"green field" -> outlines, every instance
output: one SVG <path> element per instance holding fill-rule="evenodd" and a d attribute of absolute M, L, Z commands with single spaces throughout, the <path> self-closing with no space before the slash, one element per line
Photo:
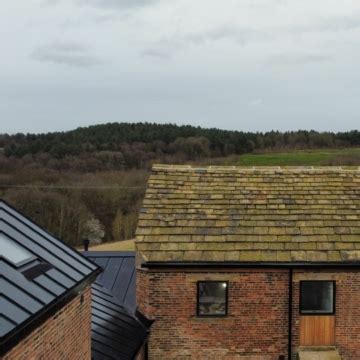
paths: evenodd
<path fill-rule="evenodd" d="M 238 156 L 232 156 L 225 158 L 221 161 L 223 165 L 252 166 L 327 166 L 331 165 L 340 166 L 360 166 L 360 148 L 347 148 L 345 149 L 306 150 L 283 152 L 275 152 L 260 154 L 246 154 Z"/>

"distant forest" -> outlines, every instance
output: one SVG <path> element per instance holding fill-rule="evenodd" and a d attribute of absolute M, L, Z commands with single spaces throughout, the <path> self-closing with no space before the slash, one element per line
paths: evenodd
<path fill-rule="evenodd" d="M 223 157 L 233 154 L 242 154 L 257 151 L 285 149 L 305 149 L 351 147 L 360 146 L 360 132 L 355 130 L 341 133 L 306 131 L 284 132 L 249 133 L 216 129 L 206 129 L 198 127 L 167 124 L 135 123 L 110 123 L 102 125 L 97 125 L 65 132 L 56 132 L 44 134 L 32 134 L 0 135 L 0 146 L 6 159 L 24 159 L 26 163 L 35 163 L 59 170 L 74 170 L 82 172 L 89 172 L 101 170 L 123 170 L 148 168 L 152 161 L 178 162 L 213 157 Z M 7 165 L 4 158 L 1 165 Z"/>
<path fill-rule="evenodd" d="M 307 131 L 253 133 L 167 124 L 135 123 L 110 123 L 63 132 L 56 132 L 44 134 L 0 134 L 0 196 L 21 210 L 56 235 L 61 237 L 72 245 L 79 245 L 84 237 L 90 238 L 94 242 L 127 239 L 133 237 L 150 167 L 153 162 L 178 163 L 210 163 L 216 160 L 221 164 L 221 159 L 230 156 L 259 152 L 308 149 L 360 147 L 360 132 L 356 130 L 339 133 Z M 346 159 L 346 165 L 352 165 L 352 159 Z"/>

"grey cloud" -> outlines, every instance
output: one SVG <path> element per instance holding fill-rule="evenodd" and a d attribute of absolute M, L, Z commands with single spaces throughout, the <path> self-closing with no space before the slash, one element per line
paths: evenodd
<path fill-rule="evenodd" d="M 259 30 L 226 25 L 200 32 L 189 33 L 184 35 L 175 35 L 171 37 L 161 39 L 151 45 L 142 54 L 146 56 L 151 56 L 164 58 L 169 57 L 178 50 L 190 45 L 202 45 L 208 43 L 219 41 L 231 41 L 243 46 L 251 42 L 264 42 L 279 38 L 286 32 L 295 33 L 320 32 L 338 31 L 349 30 L 360 28 L 360 13 L 349 16 L 341 16 L 324 19 L 312 24 L 302 25 L 284 28 L 274 28 L 266 30 Z M 313 54 L 284 54 L 276 56 L 269 63 L 285 65 L 300 64 L 328 61 L 331 60 L 332 56 Z"/>
<path fill-rule="evenodd" d="M 254 99 L 249 102 L 249 106 L 254 107 L 261 105 L 263 103 L 263 99 L 261 98 L 256 98 L 258 99 Z"/>
<path fill-rule="evenodd" d="M 40 3 L 41 6 L 49 6 L 56 5 L 61 1 L 59 0 L 42 0 Z"/>
<path fill-rule="evenodd" d="M 293 32 L 326 32 L 343 31 L 355 29 L 360 28 L 360 13 L 355 13 L 348 16 L 340 16 L 330 17 L 326 19 L 319 20 L 315 23 L 310 23 L 306 25 L 296 26 L 291 27 L 289 30 Z"/>
<path fill-rule="evenodd" d="M 181 40 L 176 38 L 165 38 L 158 41 L 152 43 L 143 50 L 141 51 L 140 55 L 144 57 L 150 57 L 162 59 L 169 59 L 177 51 L 184 47 L 185 43 Z"/>
<path fill-rule="evenodd" d="M 159 48 L 149 48 L 142 51 L 141 54 L 144 57 L 152 57 L 162 59 L 167 59 L 171 56 L 169 52 L 164 51 Z"/>
<path fill-rule="evenodd" d="M 343 30 L 348 30 L 355 29 L 360 27 L 360 14 L 353 14 L 353 15 L 345 17 L 336 17 L 320 23 L 319 28 L 325 31 L 330 30 L 340 31 Z"/>
<path fill-rule="evenodd" d="M 78 5 L 85 6 L 90 6 L 108 9 L 129 9 L 142 7 L 154 4 L 161 0 L 75 0 Z"/>
<path fill-rule="evenodd" d="M 266 33 L 249 28 L 244 28 L 227 26 L 223 26 L 217 28 L 202 32 L 190 34 L 184 37 L 184 42 L 188 42 L 201 45 L 202 44 L 208 42 L 223 40 L 227 40 L 234 41 L 244 46 L 247 42 L 255 41 L 259 41 L 266 40 L 270 39 L 270 35 L 266 34 Z"/>
<path fill-rule="evenodd" d="M 227 26 L 217 27 L 217 28 L 200 32 L 189 33 L 184 35 L 175 35 L 171 37 L 165 38 L 153 43 L 140 54 L 146 56 L 150 56 L 162 58 L 168 58 L 177 51 L 190 45 L 199 46 L 209 43 L 219 41 L 231 41 L 236 43 L 241 46 L 245 46 L 248 42 L 259 41 L 266 41 L 272 38 L 270 34 L 248 28 L 244 28 Z"/>
<path fill-rule="evenodd" d="M 32 54 L 32 58 L 44 62 L 50 62 L 60 64 L 64 64 L 72 66 L 81 67 L 87 67 L 101 64 L 103 62 L 92 54 L 88 48 L 82 44 L 76 43 L 55 43 L 39 47 L 34 50 Z"/>
<path fill-rule="evenodd" d="M 329 55 L 316 54 L 306 53 L 285 53 L 276 55 L 270 57 L 268 61 L 267 60 L 267 65 L 274 66 L 289 66 L 307 64 L 325 62 L 333 60 L 333 56 Z"/>

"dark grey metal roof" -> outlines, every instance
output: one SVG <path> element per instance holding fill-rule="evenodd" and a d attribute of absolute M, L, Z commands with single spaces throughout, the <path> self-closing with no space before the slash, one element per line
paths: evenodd
<path fill-rule="evenodd" d="M 5 249 L 0 249 L 0 347 L 3 352 L 16 343 L 26 331 L 30 331 L 32 325 L 54 310 L 63 306 L 69 300 L 83 287 L 94 280 L 101 270 L 98 266 L 53 236 L 21 214 L 0 199 L 0 234 L 12 243 L 31 254 L 29 260 L 20 264 L 11 261 L 11 254 L 7 254 Z"/>
<path fill-rule="evenodd" d="M 85 252 L 83 254 L 99 265 L 103 267 L 103 271 L 92 286 L 92 359 L 97 360 L 117 359 L 124 360 L 133 359 L 141 346 L 146 340 L 150 323 L 140 314 L 136 312 L 136 298 L 135 293 L 136 285 L 135 252 L 97 252 Z"/>
<path fill-rule="evenodd" d="M 137 352 L 147 337 L 147 328 L 133 315 L 128 312 L 125 307 L 120 305 L 118 299 L 114 297 L 112 293 L 101 285 L 101 283 L 96 283 L 92 285 L 92 359 L 97 360 L 115 359 L 118 360 L 130 360 L 134 358 Z"/>
<path fill-rule="evenodd" d="M 123 305 L 132 313 L 134 313 L 136 309 L 136 287 L 135 252 L 130 251 L 128 252 L 98 252 L 95 251 L 91 252 L 84 252 L 84 255 L 103 268 L 103 272 L 98 276 L 97 281 L 102 283 L 102 285 L 112 293 L 119 301 Z"/>

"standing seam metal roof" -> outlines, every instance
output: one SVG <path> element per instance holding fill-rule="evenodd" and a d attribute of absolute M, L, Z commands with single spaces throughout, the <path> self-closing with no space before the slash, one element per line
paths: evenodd
<path fill-rule="evenodd" d="M 98 277 L 96 282 L 101 283 L 103 287 L 111 291 L 112 295 L 117 298 L 119 302 L 128 309 L 131 313 L 135 313 L 136 307 L 136 280 L 135 257 L 135 252 L 89 252 L 83 253 L 92 261 L 103 268 L 103 272 Z"/>
<path fill-rule="evenodd" d="M 121 305 L 116 297 L 99 283 L 95 283 L 92 287 L 92 357 L 93 360 L 119 359 L 122 360 L 133 359 L 140 347 L 147 337 L 147 329 L 135 316 L 129 313 L 125 307 Z"/>
<path fill-rule="evenodd" d="M 95 252 L 84 252 L 84 255 L 103 268 L 103 272 L 98 277 L 96 281 L 92 286 L 92 356 L 93 360 L 102 360 L 113 359 L 130 360 L 134 358 L 137 352 L 146 340 L 148 333 L 148 327 L 137 317 L 136 310 L 136 281 L 135 252 Z"/>

